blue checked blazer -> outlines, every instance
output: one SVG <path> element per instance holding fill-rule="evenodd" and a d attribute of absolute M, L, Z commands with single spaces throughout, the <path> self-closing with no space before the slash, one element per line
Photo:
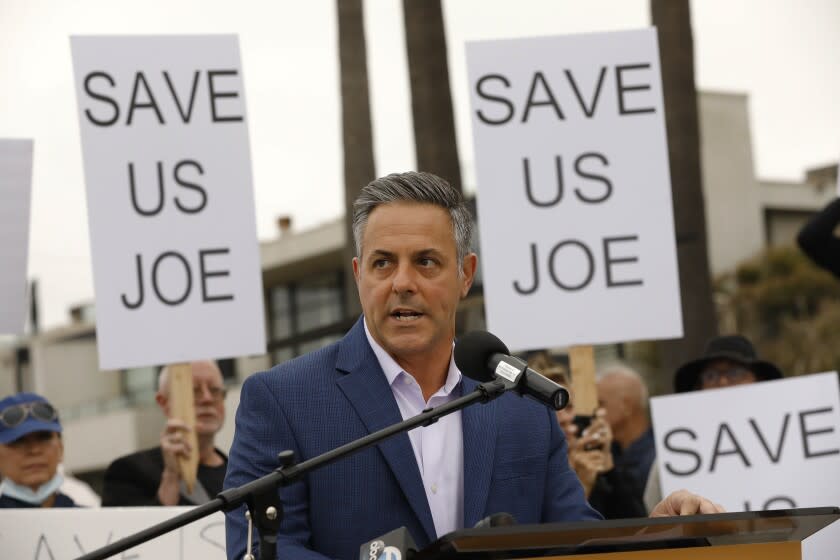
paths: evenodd
<path fill-rule="evenodd" d="M 341 341 L 248 378 L 243 385 L 224 488 L 242 485 L 277 468 L 277 452 L 292 449 L 298 461 L 307 460 L 402 420 L 401 413 L 366 336 L 361 318 Z M 401 434 L 308 474 L 302 481 L 279 490 L 285 512 L 278 541 L 278 558 L 298 560 L 332 558 L 357 559 L 360 545 L 400 526 L 407 527 L 418 546 L 424 546 L 437 538 L 419 469 L 407 434 Z M 509 512 L 521 523 L 532 523 L 597 519 L 601 517 L 587 505 L 579 480 L 568 464 L 565 441 L 552 410 L 511 393 L 486 404 L 475 404 L 462 411 L 464 454 L 464 527 L 472 527 L 478 520 L 497 512 Z M 246 527 L 243 507 L 227 514 L 226 525 L 228 559 L 241 559 L 245 549 Z M 464 376 L 461 393 L 467 394 L 475 388 L 476 382 Z"/>

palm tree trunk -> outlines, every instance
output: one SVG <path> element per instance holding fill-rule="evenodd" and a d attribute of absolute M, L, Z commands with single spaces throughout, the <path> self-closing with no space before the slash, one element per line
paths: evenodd
<path fill-rule="evenodd" d="M 446 179 L 457 189 L 461 189 L 460 165 L 457 148 L 447 60 L 447 51 L 443 16 L 440 0 L 403 0 L 407 52 L 410 81 L 417 165 L 418 170 L 432 172 Z"/>
<path fill-rule="evenodd" d="M 338 15 L 338 26 L 342 114 L 345 198 L 345 229 L 347 233 L 344 272 L 345 315 L 349 317 L 357 316 L 361 311 L 352 271 L 351 261 L 355 253 L 352 234 L 352 206 L 362 187 L 375 178 L 368 82 L 362 0 L 336 0 Z"/>
<path fill-rule="evenodd" d="M 708 262 L 705 215 L 701 176 L 697 98 L 694 77 L 693 43 L 689 0 L 651 0 L 652 21 L 658 30 L 669 152 L 684 331 L 684 338 L 660 342 L 660 364 L 662 373 L 652 393 L 672 392 L 672 377 L 675 370 L 683 363 L 700 355 L 706 340 L 717 333 L 717 329 Z"/>

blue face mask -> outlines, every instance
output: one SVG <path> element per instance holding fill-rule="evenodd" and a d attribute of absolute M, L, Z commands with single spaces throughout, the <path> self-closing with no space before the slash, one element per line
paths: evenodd
<path fill-rule="evenodd" d="M 11 497 L 32 505 L 39 506 L 55 493 L 59 490 L 64 480 L 63 476 L 58 472 L 54 477 L 42 485 L 35 491 L 29 487 L 18 484 L 9 479 L 4 479 L 0 485 L 0 495 Z"/>

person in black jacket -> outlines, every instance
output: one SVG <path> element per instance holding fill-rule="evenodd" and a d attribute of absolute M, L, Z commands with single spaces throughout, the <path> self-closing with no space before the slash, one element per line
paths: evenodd
<path fill-rule="evenodd" d="M 167 367 L 161 371 L 156 401 L 168 419 L 161 436 L 159 447 L 140 451 L 117 459 L 110 465 L 105 473 L 102 500 L 102 506 L 125 506 L 192 505 L 205 503 L 221 491 L 226 471 L 227 457 L 214 446 L 214 438 L 224 424 L 226 392 L 221 372 L 215 362 L 209 361 L 191 362 L 194 392 L 196 419 L 195 427 L 199 448 L 199 464 L 196 484 L 192 492 L 188 491 L 179 474 L 178 457 L 187 455 L 189 448 L 188 440 L 184 436 L 188 429 L 184 423 L 171 417 L 169 398 L 169 377 Z"/>
<path fill-rule="evenodd" d="M 642 499 L 643 489 L 632 473 L 622 467 L 615 465 L 612 454 L 613 436 L 611 429 L 606 419 L 606 411 L 602 408 L 597 410 L 589 426 L 580 435 L 574 422 L 575 412 L 571 390 L 569 404 L 562 410 L 557 412 L 558 421 L 567 438 L 569 462 L 580 480 L 590 505 L 607 519 L 617 519 L 647 516 L 647 511 Z M 529 362 L 529 366 L 538 370 L 547 377 L 567 388 L 571 387 L 568 377 L 563 366 L 555 363 L 545 353 L 538 353 Z"/>
<path fill-rule="evenodd" d="M 797 242 L 801 249 L 819 266 L 826 269 L 840 279 L 840 239 L 833 233 L 840 222 L 840 198 L 837 198 L 826 206 L 823 210 L 810 219 L 798 234 Z"/>

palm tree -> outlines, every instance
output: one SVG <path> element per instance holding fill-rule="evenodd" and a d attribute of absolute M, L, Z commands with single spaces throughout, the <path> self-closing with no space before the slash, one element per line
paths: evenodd
<path fill-rule="evenodd" d="M 684 338 L 660 342 L 661 386 L 653 388 L 655 392 L 670 391 L 670 375 L 680 364 L 701 354 L 706 340 L 716 334 L 717 330 L 707 252 L 705 216 L 701 177 L 697 100 L 694 76 L 693 44 L 689 0 L 651 0 L 652 21 L 658 31 L 669 153 L 684 332 Z"/>
<path fill-rule="evenodd" d="M 339 52 L 341 89 L 345 198 L 345 230 L 347 234 L 344 263 L 345 313 L 348 318 L 358 316 L 361 310 L 356 292 L 351 263 L 355 251 L 352 234 L 352 206 L 362 187 L 375 178 L 368 82 L 362 0 L 336 0 L 338 15 Z"/>
<path fill-rule="evenodd" d="M 461 175 L 457 148 L 447 60 L 447 49 L 442 9 L 440 0 L 403 0 L 407 52 L 410 81 L 417 165 L 418 170 L 429 171 L 446 179 L 456 188 L 461 189 Z"/>

